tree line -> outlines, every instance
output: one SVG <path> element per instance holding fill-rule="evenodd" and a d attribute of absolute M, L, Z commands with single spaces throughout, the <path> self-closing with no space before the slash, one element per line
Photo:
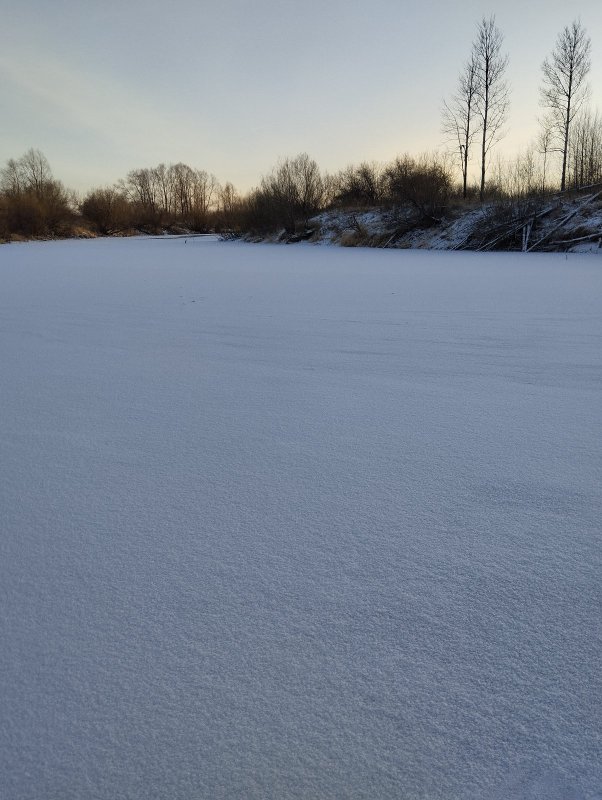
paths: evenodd
<path fill-rule="evenodd" d="M 306 226 L 311 216 L 322 209 L 380 206 L 402 207 L 420 224 L 429 224 L 438 219 L 452 200 L 470 202 L 530 196 L 602 182 L 602 117 L 588 107 L 591 40 L 578 19 L 561 31 L 549 56 L 543 61 L 540 94 L 542 113 L 539 134 L 523 153 L 508 161 L 496 154 L 495 148 L 506 132 L 510 95 L 507 79 L 508 56 L 503 49 L 503 36 L 493 16 L 479 21 L 471 49 L 458 77 L 456 91 L 443 104 L 442 129 L 447 145 L 440 153 L 399 156 L 387 164 L 362 162 L 332 174 L 321 171 L 317 163 L 306 154 L 280 160 L 255 188 L 241 196 L 230 182 L 222 185 L 212 173 L 180 163 L 135 169 L 112 186 L 93 189 L 81 198 L 53 177 L 48 161 L 40 151 L 32 149 L 17 159 L 10 159 L 0 171 L 0 237 L 68 236 L 86 229 L 104 235 L 133 232 L 236 230 L 261 234 L 283 228 L 289 235 Z"/>

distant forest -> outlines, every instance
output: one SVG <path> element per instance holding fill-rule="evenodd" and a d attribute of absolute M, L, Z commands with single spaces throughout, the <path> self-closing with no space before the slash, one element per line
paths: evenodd
<path fill-rule="evenodd" d="M 250 192 L 241 195 L 231 183 L 221 184 L 213 174 L 181 163 L 134 169 L 114 185 L 93 189 L 81 198 L 55 178 L 43 152 L 32 149 L 18 158 L 11 158 L 0 171 L 0 239 L 143 233 L 228 231 L 261 234 L 282 230 L 290 234 L 306 227 L 313 214 L 328 208 L 402 207 L 414 214 L 417 226 L 439 220 L 451 205 L 506 202 L 539 197 L 602 183 L 602 116 L 589 105 L 590 38 L 579 20 L 563 28 L 541 69 L 539 133 L 535 141 L 513 159 L 503 160 L 495 149 L 507 131 L 510 92 L 506 79 L 508 56 L 503 49 L 503 35 L 492 16 L 479 21 L 475 39 L 458 76 L 456 92 L 443 103 L 441 128 L 446 144 L 440 152 L 417 155 L 403 154 L 386 164 L 362 162 L 330 175 L 305 153 L 279 161 Z"/>

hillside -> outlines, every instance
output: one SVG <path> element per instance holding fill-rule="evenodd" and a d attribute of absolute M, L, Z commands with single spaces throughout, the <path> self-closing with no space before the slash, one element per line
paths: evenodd
<path fill-rule="evenodd" d="M 531 250 L 565 252 L 602 251 L 602 192 L 595 191 L 576 195 L 510 202 L 496 202 L 472 206 L 460 205 L 448 209 L 441 219 L 417 220 L 411 209 L 371 208 L 367 209 L 327 210 L 312 218 L 305 234 L 287 240 L 302 239 L 351 247 L 358 246 L 447 250 Z"/>

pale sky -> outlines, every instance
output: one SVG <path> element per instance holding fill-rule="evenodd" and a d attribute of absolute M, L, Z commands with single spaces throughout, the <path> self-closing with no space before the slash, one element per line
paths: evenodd
<path fill-rule="evenodd" d="M 501 152 L 510 155 L 527 146 L 536 133 L 541 65 L 561 29 L 578 16 L 592 37 L 592 106 L 602 108 L 602 1 L 590 0 L 570 4 L 563 0 L 505 0 L 497 6 L 480 0 L 407 2 L 403 0 L 228 0 L 213 3 L 206 0 L 22 0 L 18 3 L 0 0 L 0 165 L 33 147 L 44 151 L 56 177 L 77 190 L 110 184 L 134 168 L 181 161 L 214 173 L 221 182 L 231 181 L 242 191 L 254 186 L 279 158 L 306 151 L 330 172 L 364 160 L 387 161 L 404 152 L 416 153 L 442 147 L 441 105 L 451 94 L 481 18 L 494 13 L 510 59 L 511 112 Z"/>

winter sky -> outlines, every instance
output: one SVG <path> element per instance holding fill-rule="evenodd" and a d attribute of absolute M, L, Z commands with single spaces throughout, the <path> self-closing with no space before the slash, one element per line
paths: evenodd
<path fill-rule="evenodd" d="M 281 157 L 307 151 L 324 169 L 333 170 L 364 160 L 386 161 L 405 151 L 414 153 L 441 147 L 440 112 L 443 99 L 451 94 L 481 18 L 495 13 L 510 58 L 511 112 L 503 151 L 510 154 L 526 146 L 537 130 L 539 69 L 562 27 L 578 16 L 592 37 L 592 105 L 602 108 L 602 2 L 586 0 L 570 5 L 564 0 L 505 0 L 497 6 L 481 0 L 408 2 L 404 0 L 231 0 L 174 0 L 169 3 L 157 0 L 22 0 L 18 4 L 0 0 L 3 10 L 0 31 L 0 104 L 3 112 L 0 163 L 34 146 L 45 152 L 57 177 L 78 190 L 111 183 L 133 168 L 180 161 L 206 170 L 246 191 Z"/>

